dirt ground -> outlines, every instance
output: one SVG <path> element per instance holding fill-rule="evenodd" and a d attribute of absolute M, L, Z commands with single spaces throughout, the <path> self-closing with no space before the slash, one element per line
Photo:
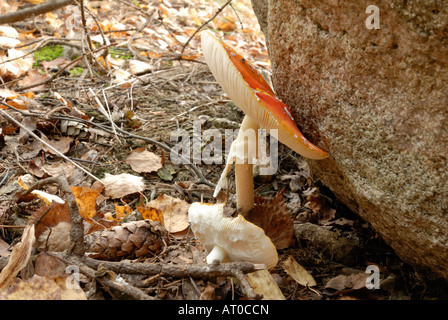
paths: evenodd
<path fill-rule="evenodd" d="M 6 111 L 24 123 L 32 123 L 37 131 L 54 140 L 69 136 L 61 131 L 61 121 L 50 116 L 67 114 L 55 93 L 60 95 L 73 106 L 88 116 L 88 121 L 112 130 L 109 120 L 98 111 L 98 104 L 89 90 L 93 89 L 102 101 L 107 97 L 108 105 L 116 115 L 115 122 L 120 129 L 134 135 L 107 133 L 88 123 L 88 136 L 74 136 L 65 155 L 71 159 L 81 159 L 80 163 L 100 180 L 107 174 L 128 173 L 142 177 L 146 188 L 142 193 L 148 202 L 164 195 L 184 200 L 188 203 L 199 202 L 216 203 L 213 186 L 218 180 L 225 165 L 193 164 L 204 176 L 199 178 L 189 165 L 171 163 L 169 149 L 176 145 L 169 135 L 177 129 L 184 129 L 192 136 L 194 123 L 200 123 L 201 132 L 215 128 L 225 136 L 225 129 L 237 130 L 244 115 L 222 91 L 201 58 L 194 62 L 174 59 L 173 55 L 154 60 L 152 71 L 133 76 L 130 84 L 111 84 L 106 76 L 81 78 L 65 74 L 38 88 L 33 88 L 35 96 L 27 101 L 29 113 L 41 114 L 41 118 L 25 115 L 11 109 Z M 280 144 L 279 149 L 279 170 L 274 176 L 255 178 L 256 195 L 270 201 L 280 193 L 283 198 L 282 208 L 287 209 L 294 233 L 292 245 L 278 251 L 279 263 L 270 273 L 287 300 L 330 300 L 341 299 L 396 300 L 409 299 L 416 300 L 448 298 L 448 287 L 444 281 L 433 279 L 425 270 L 416 270 L 402 262 L 370 225 L 345 207 L 313 174 L 300 156 Z M 20 129 L 6 138 L 1 146 L 0 193 L 0 239 L 9 246 L 0 248 L 7 251 L 21 238 L 21 226 L 26 225 L 38 205 L 35 201 L 16 201 L 13 194 L 5 191 L 18 177 L 31 172 L 35 177 L 37 171 L 30 162 L 52 164 L 61 163 L 59 156 L 38 149 L 35 155 L 27 157 L 22 156 L 36 150 L 34 138 L 19 140 Z M 246 294 L 231 277 L 200 278 L 196 277 L 132 275 L 121 273 L 123 279 L 152 297 L 165 300 L 194 299 L 211 299 L 215 300 L 246 299 Z M 181 266 L 199 264 L 205 256 L 202 246 L 190 231 L 180 236 L 170 236 L 162 253 L 156 256 L 141 257 L 131 260 L 138 263 L 168 263 Z M 164 159 L 163 168 L 153 173 L 136 173 L 126 161 L 131 151 L 138 148 L 145 148 Z M 284 262 L 291 256 L 316 280 L 316 285 L 311 287 L 300 284 L 285 270 Z M 106 199 L 98 210 L 98 215 L 113 211 L 116 203 L 127 202 L 134 210 L 140 195 L 133 195 L 120 200 Z M 126 294 L 99 286 L 89 299 L 127 299 Z M 377 266 L 380 273 L 379 289 L 367 290 L 366 285 L 366 267 Z M 85 175 L 72 175 L 69 179 L 70 185 L 91 187 L 95 180 Z M 227 206 L 235 207 L 232 170 L 229 176 Z M 54 185 L 45 188 L 49 193 L 62 194 Z M 142 138 L 144 137 L 166 144 L 167 149 Z M 91 282 L 85 279 L 80 280 L 86 291 Z M 0 123 L 4 128 L 10 123 L 0 117 Z M 82 157 L 90 152 L 96 153 L 93 159 Z M 123 54 L 135 55 L 124 47 Z M 97 13 L 97 20 L 103 19 L 102 13 Z M 25 27 L 19 23 L 16 28 Z"/>

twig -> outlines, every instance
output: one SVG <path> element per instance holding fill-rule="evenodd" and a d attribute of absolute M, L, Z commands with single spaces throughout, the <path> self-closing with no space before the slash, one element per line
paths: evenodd
<path fill-rule="evenodd" d="M 49 144 L 40 138 L 33 132 L 25 126 L 23 125 L 3 110 L 0 110 L 0 113 L 20 127 L 33 137 L 38 140 L 49 148 L 65 160 L 70 162 L 78 168 L 97 181 L 102 181 L 89 172 L 89 171 L 73 161 Z"/>
<path fill-rule="evenodd" d="M 3 185 L 8 178 L 9 172 L 10 169 L 8 167 L 7 170 L 2 179 L 0 182 L 0 186 Z"/>
<path fill-rule="evenodd" d="M 228 0 L 224 5 L 220 7 L 213 17 L 212 17 L 200 26 L 190 37 L 184 45 L 181 51 L 181 55 L 184 52 L 189 43 L 202 28 L 214 19 L 216 18 L 216 16 L 220 14 L 224 9 L 226 7 L 232 2 L 232 0 Z"/>
<path fill-rule="evenodd" d="M 116 129 L 117 127 L 112 118 L 112 116 L 107 102 L 107 98 L 105 95 L 104 90 L 102 90 L 104 99 L 107 107 L 107 110 L 106 110 L 98 97 L 95 93 L 91 88 L 89 88 L 89 92 L 94 96 L 94 98 L 98 105 L 99 109 L 103 114 L 109 121 L 113 130 L 116 139 L 121 145 L 121 142 L 117 134 Z"/>
<path fill-rule="evenodd" d="M 88 34 L 87 24 L 85 16 L 84 7 L 84 0 L 78 0 L 81 13 L 81 19 L 83 26 L 83 32 L 85 35 L 87 39 L 87 42 L 90 52 L 93 50 L 92 45 L 89 33 Z M 91 56 L 90 58 L 92 59 L 93 57 Z"/>
<path fill-rule="evenodd" d="M 145 264 L 141 263 L 119 262 L 100 261 L 92 258 L 85 258 L 84 263 L 90 267 L 97 268 L 102 264 L 108 269 L 117 273 L 137 274 L 148 275 L 148 276 L 157 274 L 161 276 L 184 277 L 188 277 L 199 278 L 203 277 L 208 278 L 214 278 L 222 276 L 234 276 L 236 272 L 249 273 L 261 270 L 266 269 L 266 266 L 261 264 L 254 264 L 246 262 L 235 262 L 216 264 L 203 264 L 205 265 L 187 264 L 179 265 L 163 263 L 155 263 Z"/>
<path fill-rule="evenodd" d="M 100 23 L 99 23 L 97 18 L 89 8 L 85 7 L 85 9 L 90 15 L 94 21 L 101 35 L 103 40 L 103 44 L 107 44 L 108 40 L 106 40 L 105 33 Z M 112 71 L 111 70 L 110 64 L 107 58 L 109 51 L 107 47 L 102 54 L 102 56 L 106 65 L 108 72 Z"/>
<path fill-rule="evenodd" d="M 32 54 L 44 46 L 48 44 L 57 44 L 79 48 L 80 50 L 81 46 L 69 42 L 72 41 L 77 41 L 79 40 L 72 39 L 68 39 L 62 40 L 58 38 L 49 38 L 43 40 L 33 41 L 29 43 L 16 47 L 17 48 L 23 47 L 31 45 L 35 43 L 39 43 L 33 50 L 21 56 L 20 56 L 6 60 L 0 61 L 0 65 L 24 58 L 27 56 Z M 6 83 L 4 84 L 10 84 L 10 82 Z"/>
<path fill-rule="evenodd" d="M 78 207 L 76 203 L 75 197 L 67 181 L 65 176 L 61 174 L 55 177 L 51 177 L 40 180 L 29 186 L 29 188 L 20 193 L 16 195 L 16 198 L 26 195 L 30 193 L 34 190 L 39 189 L 43 186 L 48 184 L 57 183 L 61 189 L 63 193 L 67 194 L 67 202 L 69 210 L 71 222 L 70 236 L 74 254 L 79 256 L 83 256 L 85 251 L 84 246 L 84 232 L 83 219 L 80 214 Z M 38 224 L 46 213 L 48 213 L 48 211 L 42 214 L 36 221 L 35 224 Z"/>
<path fill-rule="evenodd" d="M 260 265 L 244 262 L 237 262 L 217 264 L 197 265 L 192 264 L 184 265 L 177 265 L 162 263 L 153 263 L 149 264 L 120 262 L 110 262 L 100 261 L 89 258 L 84 258 L 84 263 L 90 267 L 96 269 L 102 266 L 116 273 L 151 275 L 179 277 L 204 278 L 229 277 L 234 277 L 239 280 L 241 288 L 250 299 L 258 299 L 261 297 L 255 293 L 245 277 L 245 273 L 253 272 L 265 269 L 266 265 Z"/>
<path fill-rule="evenodd" d="M 11 13 L 5 14 L 0 16 L 0 24 L 5 24 L 12 23 L 23 20 L 29 17 L 42 14 L 48 12 L 55 10 L 68 5 L 75 0 L 54 0 L 56 1 L 51 1 L 40 5 L 36 5 L 28 8 Z"/>
<path fill-rule="evenodd" d="M 60 260 L 68 265 L 72 265 L 74 264 L 78 266 L 81 273 L 93 280 L 97 281 L 113 296 L 112 292 L 110 292 L 109 288 L 117 290 L 128 296 L 129 296 L 137 300 L 155 300 L 155 298 L 151 297 L 141 290 L 133 286 L 129 285 L 125 285 L 106 278 L 98 275 L 96 271 L 86 265 L 81 258 L 75 256 L 69 256 L 67 259 L 63 258 L 56 254 L 51 253 L 47 253 L 47 254 Z"/>
<path fill-rule="evenodd" d="M 136 36 L 144 29 L 145 29 L 152 20 L 152 16 L 155 11 L 156 10 L 153 10 L 150 15 L 142 25 L 135 32 L 130 38 L 127 42 L 127 47 L 130 52 L 133 53 L 134 57 L 139 60 L 146 62 L 152 63 L 152 59 L 148 59 L 145 57 L 141 55 L 132 47 L 132 43 Z"/>
<path fill-rule="evenodd" d="M 68 63 L 60 68 L 61 69 L 49 78 L 43 81 L 26 86 L 17 88 L 16 91 L 20 91 L 25 90 L 42 85 L 49 83 L 56 79 L 63 71 L 72 65 L 78 62 L 86 56 L 84 55 L 81 56 Z M 113 44 L 109 44 L 104 46 L 103 46 L 92 51 L 92 54 L 99 51 L 109 47 Z"/>
<path fill-rule="evenodd" d="M 184 164 L 188 165 L 192 169 L 199 179 L 200 180 L 195 183 L 200 184 L 204 184 L 214 188 L 216 185 L 205 178 L 201 170 L 193 164 L 190 160 L 179 154 L 167 145 L 163 143 L 150 138 L 133 134 L 119 128 L 116 128 L 117 131 L 122 134 L 127 138 L 137 139 L 144 140 L 157 145 L 167 151 L 171 152 L 180 158 Z M 51 116 L 50 119 L 64 120 L 80 122 L 80 123 L 89 124 L 107 132 L 113 134 L 113 130 L 105 127 L 105 126 L 86 120 L 80 118 L 65 116 Z M 47 118 L 39 114 L 26 112 L 22 110 L 13 107 L 1 101 L 0 100 L 0 104 L 4 105 L 11 109 L 20 113 L 24 116 L 32 116 L 45 119 Z"/>

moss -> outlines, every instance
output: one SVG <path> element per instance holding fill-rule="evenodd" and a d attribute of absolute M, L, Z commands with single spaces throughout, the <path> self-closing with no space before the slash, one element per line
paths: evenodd
<path fill-rule="evenodd" d="M 133 54 L 128 51 L 123 49 L 124 48 L 111 47 L 109 50 L 109 52 L 112 58 L 116 59 L 129 60 L 133 58 Z"/>
<path fill-rule="evenodd" d="M 71 69 L 70 68 L 69 72 L 71 76 L 76 77 L 81 75 L 84 70 L 85 69 L 80 67 L 76 67 Z"/>
<path fill-rule="evenodd" d="M 35 66 L 38 66 L 41 61 L 51 61 L 59 57 L 63 56 L 63 47 L 59 45 L 55 45 L 53 46 L 46 46 L 38 50 L 34 53 L 35 61 Z"/>

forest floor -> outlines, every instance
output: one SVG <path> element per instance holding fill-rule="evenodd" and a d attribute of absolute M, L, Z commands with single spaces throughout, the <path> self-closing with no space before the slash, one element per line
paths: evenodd
<path fill-rule="evenodd" d="M 74 264 L 83 275 L 77 280 L 84 294 L 74 296 L 85 299 L 134 299 L 153 298 L 165 300 L 215 300 L 246 299 L 258 292 L 254 285 L 249 289 L 241 282 L 244 265 L 233 278 L 218 267 L 214 276 L 196 268 L 204 265 L 205 250 L 188 227 L 187 207 L 194 202 L 217 203 L 212 193 L 225 165 L 221 164 L 206 164 L 191 157 L 189 164 L 178 164 L 172 159 L 177 140 L 171 135 L 181 129 L 193 140 L 194 134 L 201 134 L 200 151 L 209 143 L 203 136 L 205 131 L 213 129 L 220 134 L 224 151 L 226 130 L 237 130 L 244 115 L 222 91 L 203 60 L 196 32 L 201 28 L 213 30 L 260 69 L 268 71 L 270 66 L 262 35 L 248 0 L 232 4 L 201 0 L 169 1 L 84 1 L 84 16 L 78 6 L 71 6 L 11 24 L 17 33 L 1 28 L 4 36 L 21 42 L 1 52 L 0 74 L 3 81 L 0 90 L 3 101 L 0 117 L 0 241 L 0 298 L 20 299 L 26 296 L 53 299 L 63 296 L 60 284 L 67 281 L 67 274 L 54 266 L 58 263 Z M 263 213 L 285 222 L 284 228 L 291 241 L 278 249 L 279 263 L 269 272 L 272 289 L 262 295 L 290 300 L 334 300 L 338 299 L 399 300 L 447 299 L 448 288 L 445 282 L 428 278 L 427 272 L 415 270 L 401 261 L 370 225 L 345 207 L 313 174 L 301 156 L 279 145 L 279 170 L 272 176 L 255 178 L 256 195 L 265 202 Z M 69 186 L 82 190 L 74 195 L 87 229 L 84 238 L 116 226 L 150 218 L 159 222 L 169 232 L 165 238 L 156 228 L 147 230 L 158 247 L 150 253 L 116 257 L 118 249 L 108 256 L 96 257 L 96 261 L 125 261 L 137 265 L 181 268 L 162 272 L 129 272 L 111 265 L 72 259 L 66 254 L 74 247 L 65 224 L 73 221 L 73 213 L 37 196 L 24 192 L 24 185 L 70 201 L 63 182 L 51 178 L 62 174 Z M 115 178 L 125 172 L 145 184 L 139 191 L 115 196 L 97 185 L 107 176 Z M 229 175 L 229 185 L 223 196 L 229 209 L 235 206 L 233 171 Z M 0 1 L 0 9 L 13 11 L 27 5 L 27 1 Z M 269 225 L 254 220 L 269 233 L 276 234 L 278 224 Z M 36 230 L 30 237 L 25 231 L 32 224 Z M 119 278 L 128 285 L 128 290 L 118 286 Z M 119 239 L 114 237 L 121 245 L 129 243 L 129 239 Z M 13 259 L 13 246 L 22 255 Z M 121 189 L 133 188 L 128 180 Z M 368 290 L 366 283 L 378 286 Z M 95 193 L 94 198 L 82 198 Z M 53 253 L 65 250 L 65 255 Z M 5 113 L 17 121 L 6 118 Z M 91 272 L 95 273 L 96 285 Z"/>

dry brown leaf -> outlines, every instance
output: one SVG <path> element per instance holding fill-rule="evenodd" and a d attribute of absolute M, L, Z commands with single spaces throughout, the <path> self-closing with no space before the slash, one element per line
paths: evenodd
<path fill-rule="evenodd" d="M 42 277 L 53 278 L 66 276 L 66 272 L 67 264 L 52 255 L 47 254 L 46 252 L 42 252 L 37 255 L 34 262 L 35 274 Z"/>
<path fill-rule="evenodd" d="M 58 203 L 63 204 L 66 202 L 57 196 L 40 190 L 33 190 L 31 193 L 35 195 L 40 199 L 47 205 L 49 205 L 53 202 L 57 202 Z"/>
<path fill-rule="evenodd" d="M 5 26 L 4 25 L 0 26 L 0 35 L 2 36 L 14 38 L 18 38 L 19 37 L 19 33 L 18 32 L 15 28 L 9 26 Z"/>
<path fill-rule="evenodd" d="M 49 177 L 48 173 L 46 172 L 32 160 L 30 160 L 28 164 L 28 168 L 27 168 L 30 173 L 39 178 L 45 178 Z"/>
<path fill-rule="evenodd" d="M 140 173 L 143 172 L 147 173 L 156 171 L 162 168 L 162 161 L 161 157 L 153 153 L 148 151 L 144 148 L 139 148 L 132 151 L 126 159 L 126 163 L 130 165 L 133 170 Z"/>
<path fill-rule="evenodd" d="M 61 153 L 64 154 L 68 152 L 70 148 L 71 143 L 73 142 L 73 138 L 69 137 L 60 137 L 59 140 L 55 140 L 49 139 L 44 135 L 42 133 L 41 138 L 41 139 L 50 145 L 55 149 Z M 58 155 L 59 154 L 47 146 L 42 144 L 42 148 L 45 152 L 50 153 L 54 155 Z"/>
<path fill-rule="evenodd" d="M 98 190 L 91 189 L 86 187 L 71 186 L 71 189 L 75 197 L 79 212 L 85 221 L 92 223 L 92 218 L 97 214 L 96 205 L 96 201 L 99 195 Z"/>
<path fill-rule="evenodd" d="M 203 291 L 201 294 L 199 299 L 202 300 L 213 300 L 214 298 L 214 293 L 216 288 L 214 286 L 208 285 Z"/>
<path fill-rule="evenodd" d="M 23 79 L 19 81 L 19 85 L 22 86 L 28 86 L 33 85 L 39 83 L 48 79 L 48 76 L 40 74 L 37 70 L 29 70 L 27 74 Z M 44 89 L 46 85 L 40 85 L 33 88 L 35 90 Z"/>
<path fill-rule="evenodd" d="M 57 252 L 61 252 L 70 249 L 71 241 L 69 236 L 71 228 L 71 223 L 67 222 L 60 222 L 55 226 L 51 228 L 44 229 L 38 239 L 37 237 L 35 248 L 36 246 L 37 250 L 42 252 L 46 251 Z"/>
<path fill-rule="evenodd" d="M 366 287 L 366 281 L 370 274 L 362 272 L 357 274 L 345 275 L 340 275 L 333 278 L 328 281 L 325 287 L 325 290 L 334 293 L 347 293 L 353 291 L 362 289 Z"/>
<path fill-rule="evenodd" d="M 36 225 L 35 229 L 35 233 L 37 240 L 43 232 L 49 229 L 56 227 L 59 223 L 63 222 L 70 223 L 71 221 L 68 206 L 66 202 L 62 204 L 56 202 L 52 202 L 50 206 L 43 205 L 36 211 L 32 215 L 30 219 L 30 223 L 34 223 L 46 212 L 45 216 L 41 219 L 40 223 Z"/>
<path fill-rule="evenodd" d="M 4 99 L 12 99 L 18 96 L 19 94 L 14 91 L 11 90 L 6 88 L 0 88 L 0 97 Z"/>
<path fill-rule="evenodd" d="M 71 62 L 72 61 L 64 57 L 59 57 L 55 59 L 50 61 L 41 61 L 40 63 L 43 67 L 46 74 L 48 74 L 50 70 L 48 69 L 53 68 L 59 68 Z M 76 65 L 72 66 L 75 67 L 75 66 Z"/>
<path fill-rule="evenodd" d="M 281 190 L 272 200 L 266 200 L 260 197 L 256 197 L 254 207 L 247 215 L 246 219 L 263 229 L 268 237 L 269 237 L 277 249 L 284 249 L 292 245 L 294 241 L 294 228 L 291 213 L 287 207 L 283 199 Z"/>
<path fill-rule="evenodd" d="M 87 300 L 85 293 L 80 289 L 75 289 L 66 285 L 66 278 L 49 279 L 35 274 L 31 279 L 25 280 L 17 279 L 9 289 L 2 292 L 0 292 L 0 299 L 5 300 Z"/>
<path fill-rule="evenodd" d="M 27 264 L 30 258 L 32 249 L 35 242 L 35 231 L 34 224 L 30 225 L 27 225 L 23 232 L 21 241 L 15 245 L 11 253 L 10 258 L 6 267 L 1 271 L 0 276 L 0 291 L 8 288 L 14 279 L 17 275 Z"/>
<path fill-rule="evenodd" d="M 188 213 L 188 209 L 190 204 L 185 201 L 166 195 L 161 194 L 158 198 L 154 200 L 149 202 L 146 207 L 151 207 L 160 210 L 163 214 L 164 226 L 171 234 L 183 231 L 189 227 Z"/>
<path fill-rule="evenodd" d="M 311 287 L 316 285 L 316 282 L 313 277 L 309 274 L 307 270 L 300 265 L 292 256 L 289 256 L 284 262 L 284 268 L 286 272 L 287 273 L 298 283 L 303 286 L 306 286 Z"/>
<path fill-rule="evenodd" d="M 137 75 L 149 72 L 150 71 L 153 69 L 153 66 L 150 64 L 146 62 L 138 60 L 134 60 L 133 59 L 129 60 L 129 69 L 132 75 Z"/>
<path fill-rule="evenodd" d="M 150 207 L 145 206 L 144 204 L 141 204 L 136 208 L 142 216 L 143 219 L 148 219 L 153 221 L 157 221 L 164 225 L 163 212 L 160 210 L 156 208 Z"/>
<path fill-rule="evenodd" d="M 121 198 L 127 195 L 137 193 L 141 193 L 145 188 L 144 182 L 142 177 L 126 174 L 113 175 L 106 173 L 104 178 L 101 180 L 105 188 L 105 192 L 107 196 L 114 199 Z"/>
<path fill-rule="evenodd" d="M 72 163 L 67 161 L 60 161 L 62 162 L 52 163 L 46 163 L 42 165 L 42 169 L 50 175 L 53 176 L 63 175 L 68 179 L 74 175 L 75 169 Z"/>
<path fill-rule="evenodd" d="M 255 293 L 263 295 L 263 300 L 286 300 L 278 285 L 270 273 L 266 270 L 262 270 L 250 273 L 245 275 L 250 285 L 253 289 Z"/>
<path fill-rule="evenodd" d="M 317 219 L 320 224 L 324 224 L 335 218 L 336 210 L 330 207 L 326 200 L 321 194 L 318 188 L 315 187 L 308 190 L 304 191 L 304 195 L 307 195 L 305 206 L 313 211 L 313 212 L 317 217 Z"/>
<path fill-rule="evenodd" d="M 119 221 L 121 220 L 133 211 L 132 209 L 133 208 L 126 204 L 124 205 L 115 204 L 115 219 Z"/>
<path fill-rule="evenodd" d="M 23 100 L 17 99 L 13 99 L 8 101 L 8 104 L 13 107 L 20 110 L 27 110 L 28 108 L 28 102 Z"/>
<path fill-rule="evenodd" d="M 0 257 L 5 257 L 10 256 L 11 251 L 10 253 L 9 249 L 10 245 L 4 241 L 5 240 L 0 239 Z"/>

